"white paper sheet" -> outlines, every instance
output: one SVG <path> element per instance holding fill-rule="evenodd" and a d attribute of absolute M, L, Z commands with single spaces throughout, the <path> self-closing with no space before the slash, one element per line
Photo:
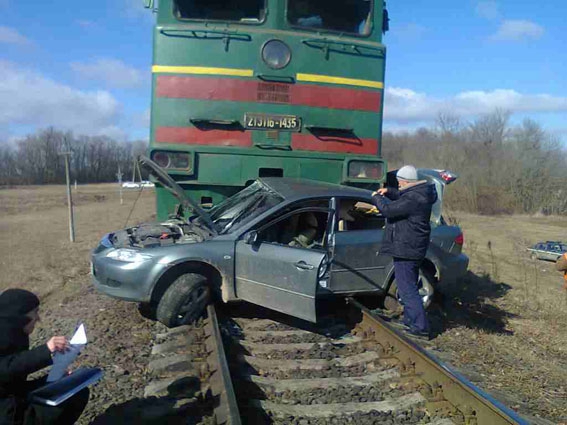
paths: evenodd
<path fill-rule="evenodd" d="M 70 348 L 64 352 L 56 352 L 53 356 L 53 365 L 47 378 L 47 382 L 51 382 L 59 380 L 65 375 L 67 370 L 70 365 L 77 357 L 84 346 L 87 342 L 86 332 L 83 324 L 81 324 L 70 341 Z"/>

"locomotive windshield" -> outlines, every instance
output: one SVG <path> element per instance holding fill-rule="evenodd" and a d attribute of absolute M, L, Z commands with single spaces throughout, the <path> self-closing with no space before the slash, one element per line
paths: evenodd
<path fill-rule="evenodd" d="M 366 35 L 370 33 L 372 22 L 372 14 L 373 0 L 348 0 L 340 2 L 330 2 L 326 0 L 288 0 L 287 15 L 288 21 L 291 25 L 308 29 L 337 31 L 362 35 Z"/>
<path fill-rule="evenodd" d="M 265 0 L 175 0 L 175 6 L 177 17 L 181 19 L 214 20 L 245 22 L 259 22 L 263 20 L 265 12 Z"/>

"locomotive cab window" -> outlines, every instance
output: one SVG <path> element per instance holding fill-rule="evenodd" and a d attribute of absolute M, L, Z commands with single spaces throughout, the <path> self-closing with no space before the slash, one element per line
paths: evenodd
<path fill-rule="evenodd" d="M 212 20 L 257 23 L 264 20 L 265 12 L 265 0 L 175 0 L 175 14 L 179 19 Z"/>
<path fill-rule="evenodd" d="M 288 0 L 287 5 L 287 18 L 290 25 L 307 29 L 335 31 L 360 35 L 368 35 L 372 27 L 372 20 L 373 0 L 348 0 L 341 2 L 329 2 L 326 0 Z"/>

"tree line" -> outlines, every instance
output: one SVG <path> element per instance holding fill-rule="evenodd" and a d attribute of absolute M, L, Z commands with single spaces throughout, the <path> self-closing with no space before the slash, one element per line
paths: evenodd
<path fill-rule="evenodd" d="M 13 145 L 0 145 L 0 185 L 60 184 L 65 182 L 65 167 L 64 158 L 61 153 L 70 151 L 70 166 L 71 180 L 80 183 L 111 182 L 117 180 L 118 169 L 123 173 L 123 180 L 131 179 L 134 167 L 133 159 L 147 150 L 147 142 L 142 141 L 130 142 L 119 142 L 106 136 L 76 136 L 71 132 L 61 131 L 53 128 L 49 128 L 39 131 L 18 141 Z"/>
<path fill-rule="evenodd" d="M 461 177 L 446 190 L 445 205 L 451 209 L 486 214 L 538 213 L 549 214 L 567 214 L 567 153 L 559 139 L 543 129 L 541 125 L 532 119 L 525 119 L 520 125 L 510 125 L 510 112 L 497 110 L 468 122 L 453 114 L 440 114 L 435 125 L 430 128 L 421 128 L 411 132 L 395 133 L 384 133 L 382 155 L 388 161 L 391 168 L 407 163 L 422 167 L 447 169 L 458 173 Z"/>
<path fill-rule="evenodd" d="M 532 119 L 525 119 L 520 125 L 510 125 L 510 112 L 499 109 L 468 122 L 453 114 L 440 114 L 434 126 L 411 131 L 394 133 L 384 132 L 382 155 L 388 162 L 390 169 L 409 163 L 420 167 L 448 169 L 459 174 L 459 179 L 446 190 L 445 205 L 451 209 L 485 214 L 522 213 L 567 214 L 567 154 L 560 141 Z M 76 136 L 72 133 L 49 128 L 27 136 L 11 146 L 0 144 L 0 185 L 41 184 L 60 184 L 65 182 L 64 160 L 60 153 L 66 151 L 71 152 L 71 179 L 80 183 L 111 182 L 117 180 L 117 171 L 122 170 L 124 181 L 132 177 L 134 157 L 147 151 L 147 142 L 119 142 L 105 136 Z"/>

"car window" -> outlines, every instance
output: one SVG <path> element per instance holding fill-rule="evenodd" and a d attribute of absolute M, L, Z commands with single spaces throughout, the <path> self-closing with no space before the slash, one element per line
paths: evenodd
<path fill-rule="evenodd" d="M 328 212 L 321 211 L 321 209 L 313 210 L 302 208 L 296 213 L 276 221 L 272 224 L 261 230 L 258 236 L 260 242 L 270 243 L 298 248 L 315 249 L 324 249 L 325 233 L 326 233 L 328 218 Z"/>
<path fill-rule="evenodd" d="M 231 233 L 269 209 L 282 202 L 283 198 L 258 181 L 224 201 L 210 211 L 211 220 L 221 229 L 221 233 Z"/>
<path fill-rule="evenodd" d="M 385 224 L 385 219 L 374 205 L 370 204 L 367 200 L 355 199 L 340 199 L 339 204 L 339 214 L 337 224 L 337 229 L 339 232 L 359 230 L 376 229 L 382 229 Z"/>

